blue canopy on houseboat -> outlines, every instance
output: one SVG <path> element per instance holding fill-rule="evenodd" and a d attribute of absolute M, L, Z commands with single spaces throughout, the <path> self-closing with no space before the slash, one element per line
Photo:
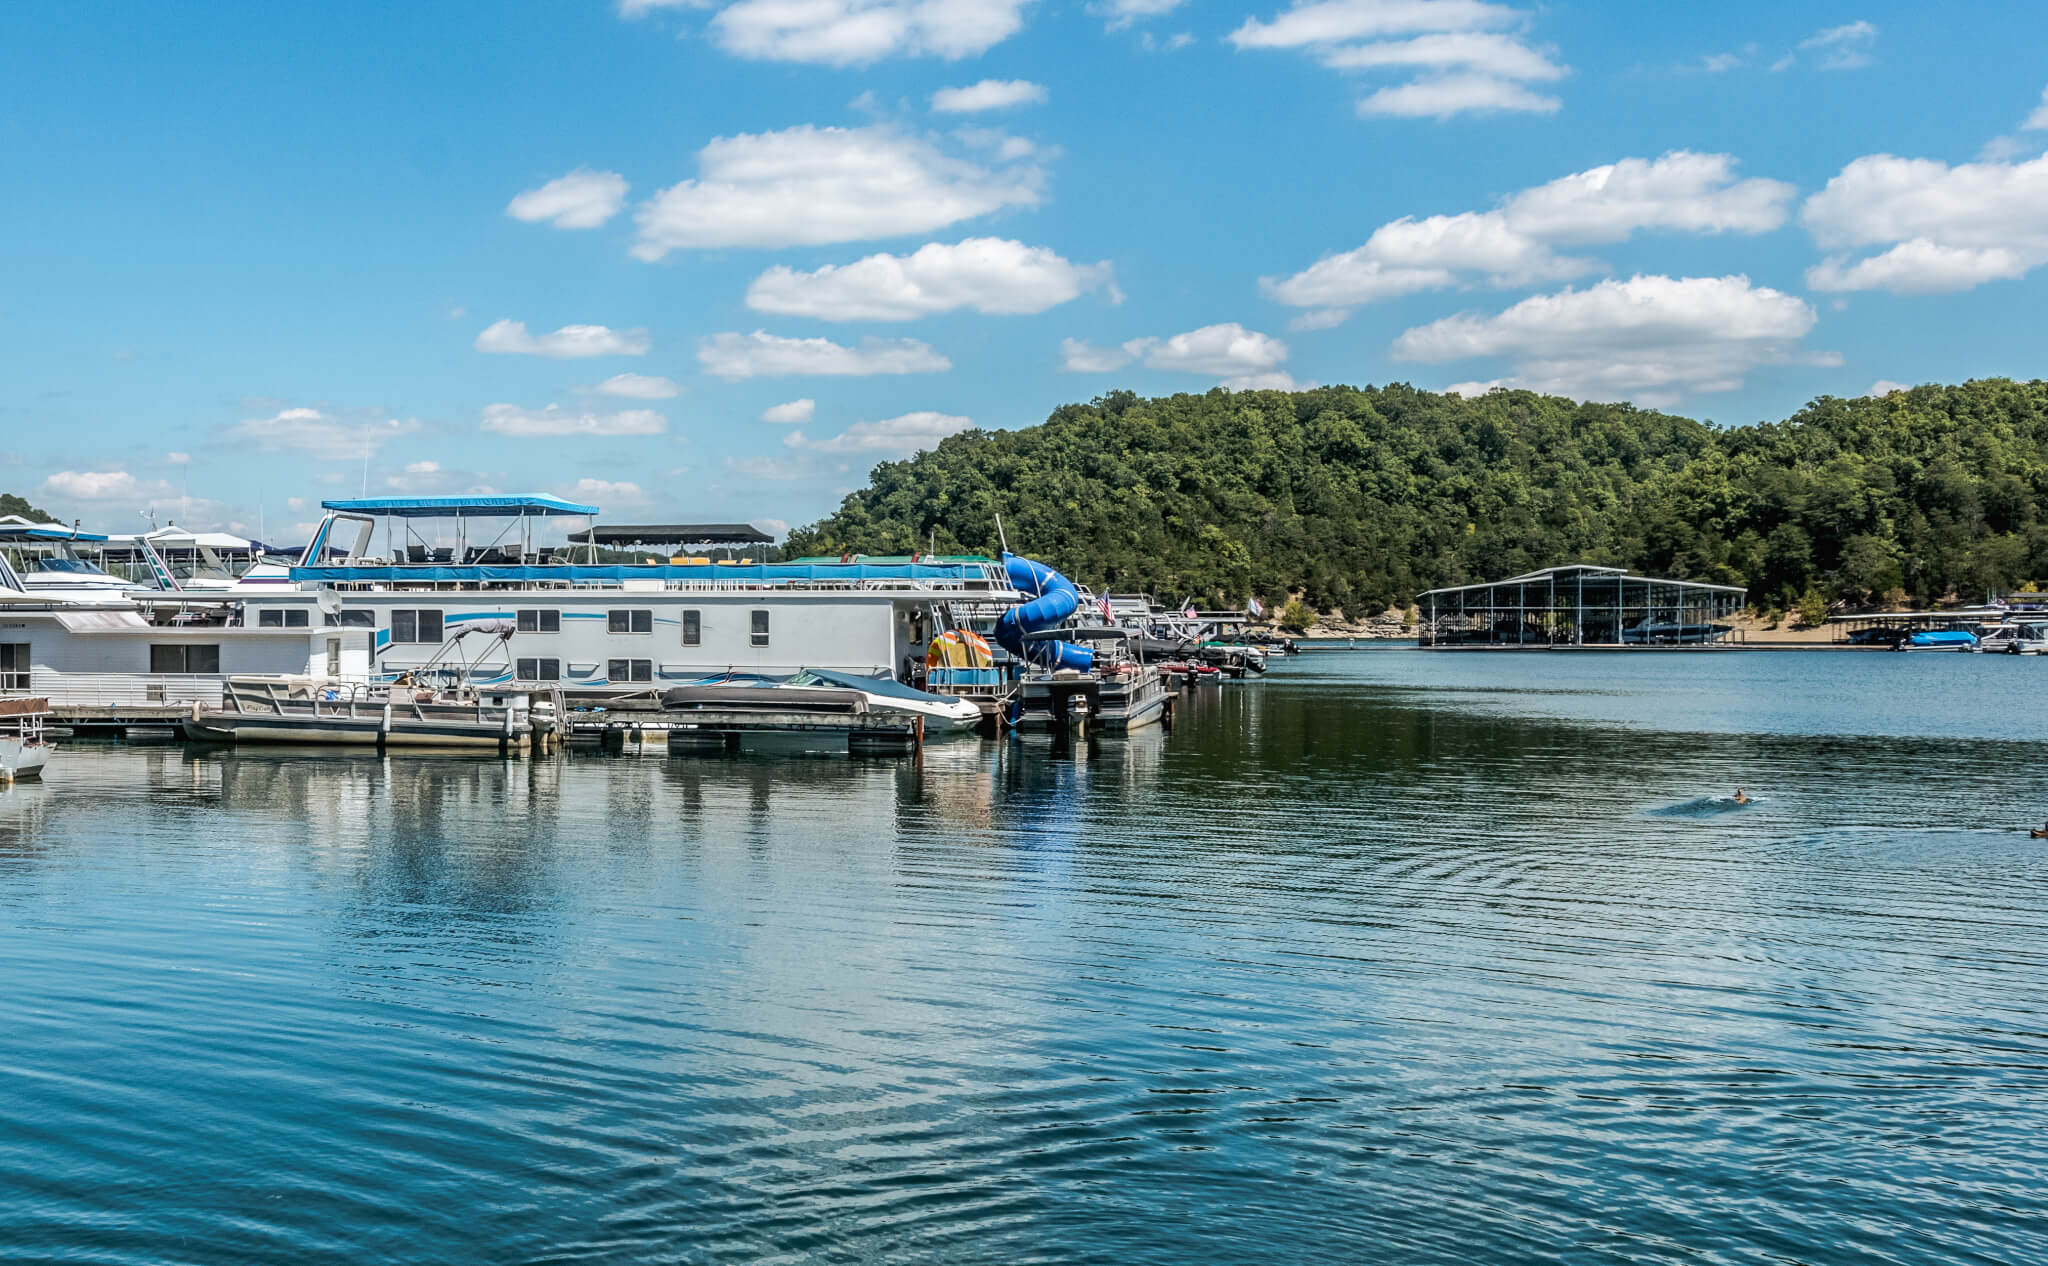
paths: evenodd
<path fill-rule="evenodd" d="M 617 582 L 627 580 L 663 580 L 750 583 L 887 580 L 971 581 L 988 579 L 987 564 L 769 564 L 551 565 L 503 565 L 297 566 L 288 569 L 292 581 L 319 583 L 427 582 L 460 582 L 498 584 L 525 584 L 555 582 Z"/>
<path fill-rule="evenodd" d="M 594 516 L 600 512 L 597 507 L 574 503 L 546 494 L 404 497 L 374 497 L 322 501 L 322 508 L 333 511 L 399 517 L 449 517 Z"/>
<path fill-rule="evenodd" d="M 0 524 L 0 540 L 39 541 L 73 541 L 93 543 L 108 541 L 108 536 L 61 527 L 28 526 L 8 524 Z"/>

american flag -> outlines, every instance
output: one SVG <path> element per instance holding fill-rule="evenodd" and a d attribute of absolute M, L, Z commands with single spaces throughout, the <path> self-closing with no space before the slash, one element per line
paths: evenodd
<path fill-rule="evenodd" d="M 1098 608 L 1104 620 L 1109 623 L 1114 623 L 1114 615 L 1111 603 L 1107 595 L 1103 595 L 1098 600 Z"/>

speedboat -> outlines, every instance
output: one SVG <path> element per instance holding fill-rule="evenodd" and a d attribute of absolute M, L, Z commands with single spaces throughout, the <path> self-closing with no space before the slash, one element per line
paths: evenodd
<path fill-rule="evenodd" d="M 53 523 L 34 524 L 17 516 L 0 521 L 0 556 L 9 566 L 17 588 L 44 601 L 81 606 L 132 606 L 127 592 L 133 587 L 128 581 L 110 574 L 81 556 L 77 545 L 103 543 L 108 538 Z"/>

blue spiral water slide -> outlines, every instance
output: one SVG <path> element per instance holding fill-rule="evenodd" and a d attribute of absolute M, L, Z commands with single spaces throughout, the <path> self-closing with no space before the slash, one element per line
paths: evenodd
<path fill-rule="evenodd" d="M 1004 551 L 1002 557 L 1010 584 L 1031 599 L 1004 612 L 995 627 L 997 642 L 1013 655 L 1043 668 L 1089 671 L 1093 665 L 1093 650 L 1073 643 L 1050 640 L 1026 640 L 1025 634 L 1059 627 L 1075 612 L 1079 605 L 1079 594 L 1074 584 L 1060 573 L 1042 564 Z"/>

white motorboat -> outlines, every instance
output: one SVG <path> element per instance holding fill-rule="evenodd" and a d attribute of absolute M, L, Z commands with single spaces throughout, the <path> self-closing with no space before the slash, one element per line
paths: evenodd
<path fill-rule="evenodd" d="M 1982 630 L 1973 649 L 1979 652 L 2001 652 L 2011 654 L 2048 654 L 2048 624 L 2034 621 L 2005 621 Z"/>
<path fill-rule="evenodd" d="M 0 698 L 0 782 L 39 779 L 54 748 L 43 735 L 43 724 L 49 713 L 48 700 L 41 698 Z"/>
<path fill-rule="evenodd" d="M 129 607 L 129 581 L 110 574 L 80 555 L 78 547 L 83 544 L 89 547 L 106 542 L 105 536 L 83 532 L 54 523 L 34 523 L 17 516 L 7 516 L 0 520 L 0 562 L 8 567 L 6 584 L 47 602 L 77 605 Z"/>

